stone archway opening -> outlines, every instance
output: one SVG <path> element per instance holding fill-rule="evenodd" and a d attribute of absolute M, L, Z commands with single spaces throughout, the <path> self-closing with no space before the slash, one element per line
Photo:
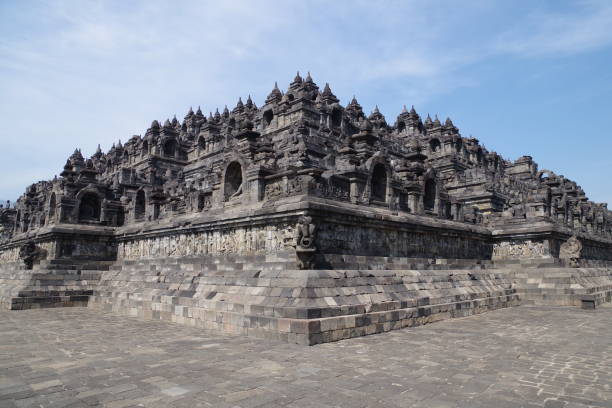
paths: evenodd
<path fill-rule="evenodd" d="M 374 167 L 372 174 L 371 181 L 371 194 L 372 200 L 386 202 L 387 194 L 387 172 L 385 166 L 381 163 L 377 163 Z"/>
<path fill-rule="evenodd" d="M 146 208 L 146 199 L 145 194 L 143 190 L 139 190 L 136 195 L 135 204 L 135 219 L 137 220 L 141 220 L 145 218 Z"/>
<path fill-rule="evenodd" d="M 83 194 L 79 207 L 78 222 L 99 222 L 101 213 L 101 201 L 97 194 L 91 192 Z"/>
<path fill-rule="evenodd" d="M 242 193 L 243 187 L 242 189 L 243 182 L 242 171 L 242 167 L 238 161 L 234 161 L 227 167 L 224 180 L 224 195 L 226 201 L 233 198 L 240 196 Z"/>
<path fill-rule="evenodd" d="M 427 211 L 433 211 L 435 206 L 436 194 L 436 181 L 432 178 L 425 181 L 424 208 Z"/>

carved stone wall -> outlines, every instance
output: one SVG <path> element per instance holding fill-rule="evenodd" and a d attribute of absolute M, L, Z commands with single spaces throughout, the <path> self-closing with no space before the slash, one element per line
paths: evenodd
<path fill-rule="evenodd" d="M 14 248 L 3 249 L 5 250 L 0 250 L 0 263 L 2 264 L 19 261 L 19 247 L 12 247 Z"/>
<path fill-rule="evenodd" d="M 531 258 L 546 258 L 551 257 L 550 246 L 547 241 L 520 240 L 522 241 L 504 241 L 493 244 L 493 259 L 508 259 Z"/>
<path fill-rule="evenodd" d="M 259 226 L 250 226 L 180 234 L 122 241 L 118 245 L 118 259 L 135 259 L 152 257 L 210 255 L 225 255 L 238 254 L 242 255 L 265 254 L 289 250 L 295 248 L 295 241 L 294 234 L 295 224 L 288 222 Z"/>
<path fill-rule="evenodd" d="M 395 228 L 377 228 L 360 224 L 340 224 L 323 222 L 319 227 L 316 245 L 321 252 L 334 254 L 343 253 L 348 254 L 376 256 L 411 257 L 468 258 L 481 259 L 490 259 L 492 246 L 485 237 L 478 237 L 467 234 L 438 231 L 419 231 L 399 225 Z"/>

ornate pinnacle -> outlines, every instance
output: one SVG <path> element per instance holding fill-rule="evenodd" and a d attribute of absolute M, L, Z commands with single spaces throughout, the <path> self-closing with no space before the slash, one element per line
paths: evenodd
<path fill-rule="evenodd" d="M 278 87 L 277 82 L 275 82 L 273 90 L 269 94 L 266 99 L 266 103 L 269 103 L 280 100 L 282 98 L 282 94 Z"/>
<path fill-rule="evenodd" d="M 338 102 L 338 100 L 334 94 L 332 92 L 330 87 L 328 83 L 326 83 L 323 92 L 321 93 L 322 99 L 328 102 Z"/>
<path fill-rule="evenodd" d="M 302 83 L 303 81 L 300 75 L 299 71 L 298 70 L 296 76 L 293 81 L 295 83 Z"/>

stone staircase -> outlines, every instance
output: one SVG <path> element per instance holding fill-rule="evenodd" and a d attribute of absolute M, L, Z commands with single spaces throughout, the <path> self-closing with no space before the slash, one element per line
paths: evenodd
<path fill-rule="evenodd" d="M 82 306 L 87 306 L 89 298 L 93 293 L 103 271 L 108 270 L 112 262 L 99 261 L 93 262 L 89 261 L 83 262 L 56 260 L 43 261 L 31 270 L 19 268 L 3 271 L 0 281 L 1 302 L 3 307 L 12 310 L 20 310 L 36 308 Z"/>
<path fill-rule="evenodd" d="M 293 254 L 273 257 L 219 257 L 173 258 L 119 262 L 103 273 L 96 291 L 90 299 L 90 307 L 143 318 L 165 320 L 232 333 L 304 344 L 314 344 L 387 331 L 431 322 L 452 317 L 461 317 L 503 307 L 518 305 L 519 299 L 510 281 L 496 271 L 474 267 L 474 262 L 466 262 L 459 269 L 459 262 L 430 263 L 420 260 L 413 264 L 392 260 L 395 266 L 424 266 L 420 269 L 377 269 L 295 270 Z M 388 258 L 376 265 L 373 259 L 364 260 L 375 267 L 390 263 Z"/>
<path fill-rule="evenodd" d="M 469 259 L 439 259 L 333 255 L 317 260 L 330 269 L 295 270 L 295 254 L 288 252 L 274 255 L 175 257 L 106 262 L 44 261 L 32 270 L 24 270 L 20 264 L 0 268 L 0 304 L 7 309 L 26 309 L 43 307 L 84 306 L 136 317 L 169 321 L 230 333 L 310 345 L 393 330 L 455 317 L 462 317 L 519 304 L 536 304 L 595 307 L 612 299 L 612 268 L 609 262 L 584 261 L 581 268 L 567 268 L 555 259 L 537 259 L 514 261 L 493 261 Z"/>
<path fill-rule="evenodd" d="M 586 309 L 594 309 L 603 303 L 612 301 L 612 269 L 610 262 L 585 260 L 580 263 L 582 267 L 576 268 L 564 267 L 559 260 L 527 260 L 520 262 L 496 262 L 497 269 L 511 280 L 519 295 L 523 304 L 566 306 L 579 306 Z"/>

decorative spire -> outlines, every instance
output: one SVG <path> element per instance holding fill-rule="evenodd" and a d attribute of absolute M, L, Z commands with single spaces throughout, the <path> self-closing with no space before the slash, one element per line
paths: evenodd
<path fill-rule="evenodd" d="M 435 119 L 433 123 L 436 127 L 441 126 L 441 123 L 436 113 L 435 118 Z"/>
<path fill-rule="evenodd" d="M 298 70 L 295 79 L 294 77 L 293 83 L 300 84 L 303 82 L 302 77 L 301 78 L 300 74 Z"/>
<path fill-rule="evenodd" d="M 196 116 L 203 117 L 204 117 L 204 116 L 201 110 L 200 106 L 198 106 L 198 108 L 196 112 Z"/>
<path fill-rule="evenodd" d="M 339 101 L 336 97 L 332 92 L 330 87 L 328 83 L 326 83 L 323 91 L 321 95 L 323 100 L 328 103 L 336 103 Z"/>
<path fill-rule="evenodd" d="M 163 125 L 164 128 L 168 128 L 171 127 L 171 123 L 170 123 L 169 119 L 166 119 Z"/>
<path fill-rule="evenodd" d="M 228 105 L 225 105 L 222 116 L 225 118 L 229 117 L 229 110 L 227 106 Z"/>
<path fill-rule="evenodd" d="M 363 110 L 361 106 L 357 101 L 356 97 L 353 95 L 351 102 L 347 105 L 346 110 L 352 114 L 359 117 L 364 116 L 363 114 Z"/>
<path fill-rule="evenodd" d="M 277 82 L 275 82 L 273 90 L 269 94 L 266 99 L 266 103 L 270 103 L 280 101 L 282 97 L 282 93 L 278 87 Z"/>
<path fill-rule="evenodd" d="M 407 109 L 405 104 L 404 103 L 403 108 L 401 112 L 403 114 L 408 113 Z"/>
<path fill-rule="evenodd" d="M 374 109 L 368 118 L 370 122 L 374 123 L 377 127 L 384 126 L 386 125 L 386 121 L 384 115 L 381 114 L 377 105 L 376 105 Z"/>
<path fill-rule="evenodd" d="M 151 128 L 154 129 L 159 129 L 160 127 L 160 125 L 158 121 L 157 120 L 153 120 L 152 125 L 151 123 Z"/>
<path fill-rule="evenodd" d="M 427 126 L 431 126 L 433 123 L 433 122 L 429 114 L 428 112 L 427 117 L 425 121 L 425 125 Z"/>
<path fill-rule="evenodd" d="M 311 76 L 310 71 L 308 71 L 307 76 L 305 80 L 305 82 L 309 83 L 313 83 L 313 80 Z"/>
<path fill-rule="evenodd" d="M 185 117 L 185 119 L 187 119 L 194 115 L 194 113 L 192 107 L 190 107 L 188 112 Z"/>
<path fill-rule="evenodd" d="M 219 112 L 218 108 L 216 108 L 216 111 L 214 115 L 214 119 L 218 121 L 219 119 L 220 121 L 221 116 Z"/>
<path fill-rule="evenodd" d="M 172 121 L 172 125 L 176 127 L 178 124 L 179 123 L 177 119 L 176 115 L 174 115 Z"/>
<path fill-rule="evenodd" d="M 102 154 L 102 152 L 100 144 L 98 144 L 95 154 L 95 155 L 99 155 L 98 156 Z"/>
<path fill-rule="evenodd" d="M 450 118 L 448 116 L 445 121 L 445 126 L 449 128 L 454 127 L 454 125 Z"/>
<path fill-rule="evenodd" d="M 254 106 L 253 102 L 250 95 L 249 93 L 246 104 L 245 106 L 250 109 Z"/>
<path fill-rule="evenodd" d="M 414 105 L 411 105 L 411 109 L 409 113 L 412 115 L 418 115 L 414 107 Z"/>

